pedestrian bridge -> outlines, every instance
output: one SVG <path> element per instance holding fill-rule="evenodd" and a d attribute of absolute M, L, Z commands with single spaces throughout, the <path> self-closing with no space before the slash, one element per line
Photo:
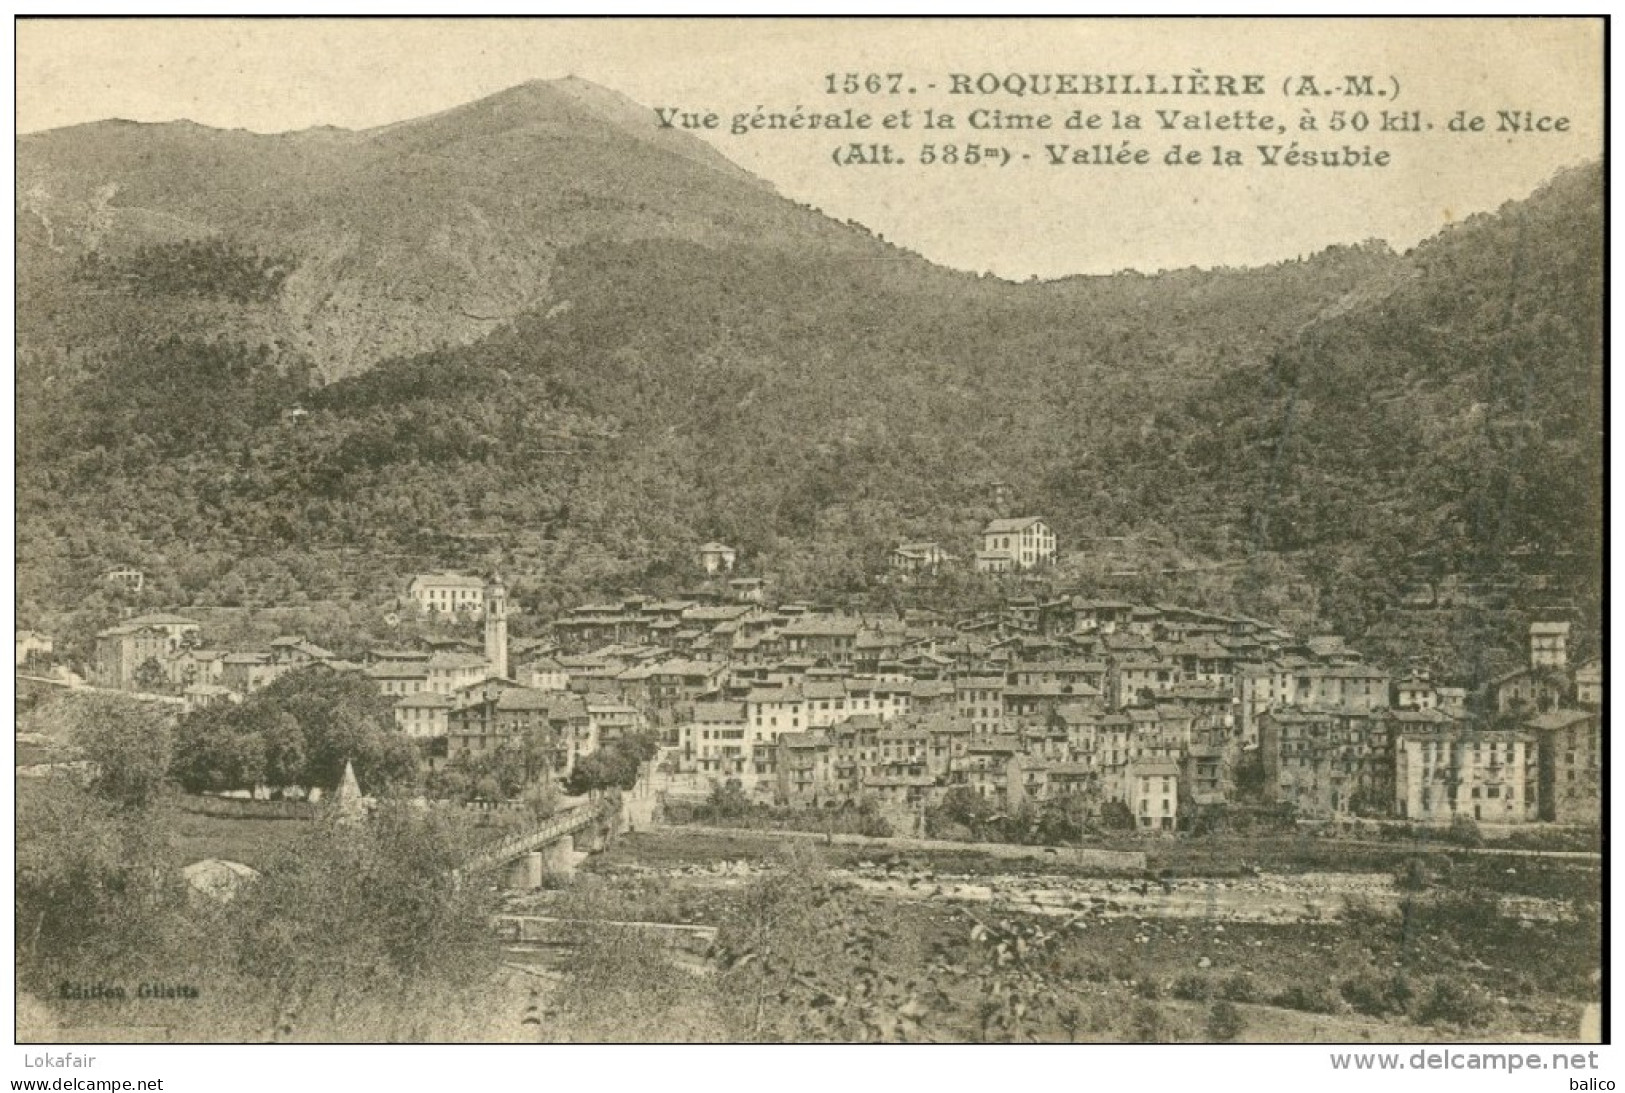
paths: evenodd
<path fill-rule="evenodd" d="M 614 832 L 619 810 L 615 802 L 607 798 L 600 798 L 564 811 L 476 848 L 457 871 L 458 878 L 471 878 L 506 869 L 505 881 L 511 887 L 539 888 L 545 875 L 569 875 L 589 853 L 602 849 Z M 577 849 L 578 841 L 585 849 Z"/>

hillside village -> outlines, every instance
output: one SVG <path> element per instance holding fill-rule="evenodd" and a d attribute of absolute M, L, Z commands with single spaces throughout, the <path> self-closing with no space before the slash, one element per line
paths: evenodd
<path fill-rule="evenodd" d="M 302 97 L 308 129 L 129 103 L 104 72 L 106 116 L 16 138 L 16 1040 L 26 1042 L 1360 1042 L 1606 1041 L 1604 774 L 1606 165 L 1575 102 L 1573 132 L 1519 134 L 1494 177 L 1445 164 L 1427 208 L 1358 199 L 1356 177 L 1295 171 L 1192 206 L 1148 190 L 1139 227 L 1114 216 L 1099 172 L 1052 178 L 1077 247 L 939 158 L 929 192 L 867 225 L 849 187 L 768 170 L 796 134 L 752 134 L 738 164 L 712 134 L 665 124 L 671 110 L 577 78 L 536 79 L 460 105 L 399 94 L 367 67 L 378 96 Z M 519 40 L 505 23 L 501 49 L 461 69 L 471 96 L 500 82 Z M 256 70 L 280 89 L 277 57 L 325 55 L 327 23 Z M 221 79 L 241 91 L 253 35 L 232 34 Z M 1269 198 L 1276 182 L 1315 191 L 1304 210 Z M 953 256 L 926 241 L 972 218 Z M 1282 210 L 1314 230 L 1259 234 Z M 564 67 L 610 72 L 615 48 Z"/>
<path fill-rule="evenodd" d="M 1234 810 L 1260 809 L 1306 821 L 1385 818 L 1423 824 L 1599 823 L 1601 665 L 1569 665 L 1567 621 L 1534 622 L 1527 666 L 1489 681 L 1480 693 L 1437 684 L 1424 673 L 1370 664 L 1335 635 L 1302 636 L 1263 620 L 1180 607 L 1070 596 L 1008 596 L 997 611 L 960 615 L 920 610 L 864 615 L 769 599 L 763 578 L 734 576 L 735 548 L 709 541 L 693 557 L 705 590 L 669 600 L 639 595 L 577 606 L 552 621 L 547 636 L 510 642 L 508 591 L 500 578 L 443 572 L 414 577 L 402 601 L 422 617 L 463 625 L 411 648 L 372 648 L 361 661 L 347 661 L 295 634 L 256 650 L 211 649 L 200 624 L 175 613 L 137 616 L 98 634 L 90 680 L 106 689 L 175 695 L 188 708 L 241 701 L 291 670 L 313 666 L 368 678 L 393 704 L 396 728 L 418 745 L 426 769 L 524 744 L 560 780 L 586 756 L 637 733 L 655 733 L 662 748 L 653 777 L 678 798 L 732 783 L 760 803 L 796 807 L 871 804 L 906 831 L 953 789 L 967 789 L 999 810 L 1072 798 L 1097 817 L 1109 809 L 1144 833 L 1221 829 Z M 1041 569 L 1055 560 L 1055 535 L 1041 518 L 991 520 L 973 557 L 979 572 Z M 902 543 L 889 563 L 902 576 L 958 563 L 938 543 Z M 49 637 L 18 631 L 18 668 L 50 652 Z"/>

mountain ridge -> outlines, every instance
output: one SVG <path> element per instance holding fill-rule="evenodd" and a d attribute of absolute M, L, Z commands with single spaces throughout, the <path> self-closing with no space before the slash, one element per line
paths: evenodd
<path fill-rule="evenodd" d="M 1224 605 L 1255 605 L 1290 588 L 1304 622 L 1361 632 L 1403 593 L 1397 577 L 1420 566 L 1486 573 L 1511 549 L 1594 557 L 1599 403 L 1601 167 L 1565 172 L 1530 198 L 1460 224 L 1402 255 L 1369 241 L 1251 270 L 1177 270 L 1021 284 L 944 269 L 718 169 L 603 119 L 635 108 L 588 87 L 546 83 L 383 128 L 286 140 L 187 128 L 108 127 L 110 152 L 71 139 L 49 157 L 19 155 L 19 585 L 30 611 L 98 601 L 99 567 L 146 561 L 157 572 L 178 548 L 196 560 L 152 584 L 171 603 L 216 602 L 268 565 L 310 575 L 310 553 L 364 549 L 409 565 L 472 565 L 464 532 L 511 552 L 521 542 L 550 544 L 518 561 L 546 572 L 520 593 L 539 611 L 583 590 L 678 584 L 690 545 L 720 537 L 793 590 L 872 593 L 890 542 L 938 538 L 964 547 L 992 511 L 985 484 L 1005 480 L 1068 541 L 1150 531 L 1194 559 L 1247 563 L 1255 586 L 1214 593 Z M 364 595 L 382 595 L 400 573 L 368 577 Z M 1552 382 L 1515 403 L 1545 367 Z M 252 166 L 255 186 L 222 192 Z"/>
<path fill-rule="evenodd" d="M 63 262 L 93 251 L 121 252 L 193 238 L 228 237 L 247 247 L 288 254 L 298 262 L 281 298 L 239 317 L 271 338 L 301 347 L 329 380 L 446 341 L 466 344 L 543 299 L 556 251 L 587 240 L 669 237 L 905 257 L 860 229 L 840 225 L 784 198 L 689 134 L 633 123 L 635 108 L 612 92 L 575 81 L 528 84 L 424 118 L 313 139 L 212 129 L 191 123 L 98 123 L 19 138 L 18 242 L 29 254 L 23 270 L 61 280 Z"/>

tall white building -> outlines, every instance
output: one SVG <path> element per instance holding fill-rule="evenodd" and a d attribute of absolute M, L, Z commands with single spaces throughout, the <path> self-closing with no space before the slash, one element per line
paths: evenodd
<path fill-rule="evenodd" d="M 508 677 L 508 648 L 506 591 L 500 577 L 494 575 L 484 591 L 485 632 L 484 636 L 485 654 L 492 677 L 504 679 Z"/>

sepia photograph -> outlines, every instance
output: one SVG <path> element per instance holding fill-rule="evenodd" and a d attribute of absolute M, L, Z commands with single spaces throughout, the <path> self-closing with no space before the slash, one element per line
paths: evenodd
<path fill-rule="evenodd" d="M 275 1066 L 314 1044 L 1021 1044 L 1226 1046 L 1216 1065 L 1263 1067 L 1263 1045 L 1318 1045 L 1301 1077 L 1342 1071 L 1541 1070 L 1549 1088 L 1604 1089 L 1595 1046 L 1608 1043 L 1605 526 L 1606 18 L 824 19 L 17 18 L 14 33 L 15 1079 L 117 1079 L 155 1090 L 183 1045 L 291 1045 L 228 1055 L 244 1090 L 313 1083 Z M 433 1088 L 399 1053 L 390 1084 Z"/>

